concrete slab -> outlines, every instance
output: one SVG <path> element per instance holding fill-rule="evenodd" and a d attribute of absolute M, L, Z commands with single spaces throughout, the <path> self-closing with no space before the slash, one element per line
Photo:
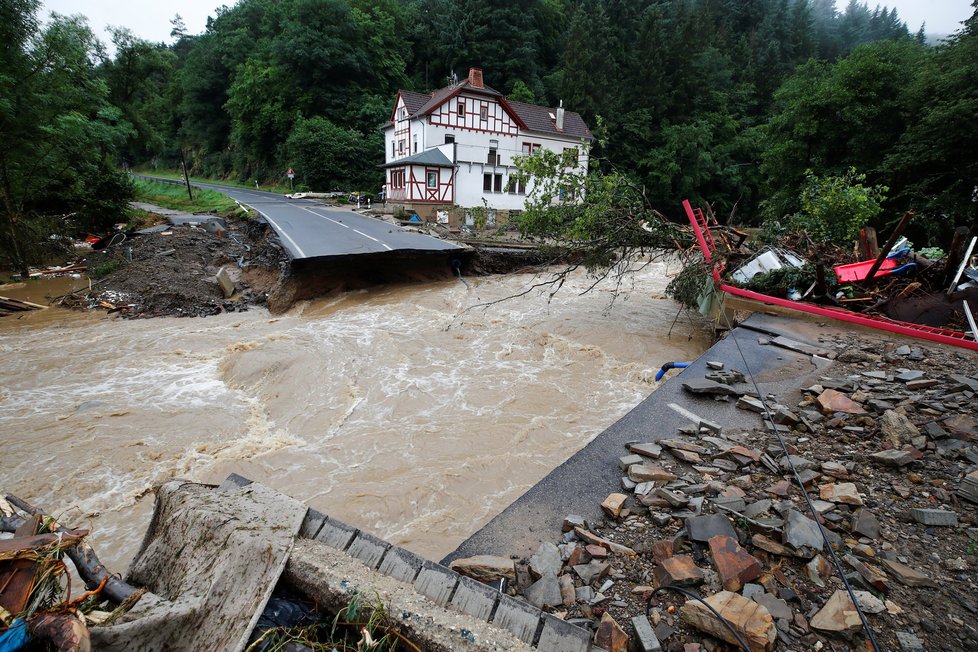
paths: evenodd
<path fill-rule="evenodd" d="M 435 562 L 425 561 L 417 578 L 414 583 L 416 590 L 427 597 L 439 606 L 444 607 L 448 605 L 458 583 L 460 576 L 453 571 Z"/>
<path fill-rule="evenodd" d="M 591 646 L 591 634 L 589 630 L 568 623 L 548 613 L 542 613 L 542 628 L 537 648 L 541 652 L 588 652 Z"/>
<path fill-rule="evenodd" d="M 319 511 L 310 508 L 307 512 L 299 533 L 299 537 L 313 539 L 318 534 L 327 517 Z"/>
<path fill-rule="evenodd" d="M 458 585 L 450 602 L 450 606 L 460 612 L 488 622 L 492 615 L 501 594 L 487 585 L 467 577 L 460 576 Z"/>
<path fill-rule="evenodd" d="M 392 546 L 380 564 L 378 571 L 397 580 L 412 584 L 414 583 L 425 561 L 422 557 L 400 547 Z"/>
<path fill-rule="evenodd" d="M 333 518 L 328 518 L 314 539 L 343 551 L 347 549 L 359 530 L 338 520 Z"/>
<path fill-rule="evenodd" d="M 542 614 L 540 610 L 526 602 L 506 595 L 500 595 L 500 599 L 492 622 L 501 627 L 508 630 L 518 638 L 530 645 L 534 642 Z"/>
<path fill-rule="evenodd" d="M 391 545 L 383 540 L 364 532 L 359 532 L 350 545 L 347 551 L 349 555 L 361 561 L 373 570 L 377 568 L 388 549 Z"/>
<path fill-rule="evenodd" d="M 810 356 L 777 347 L 759 345 L 757 330 L 787 336 L 796 341 L 818 346 L 818 335 L 844 334 L 848 331 L 839 327 L 755 314 L 745 321 L 755 329 L 736 328 L 674 378 L 668 381 L 635 408 L 543 479 L 441 561 L 446 564 L 455 559 L 483 554 L 531 556 L 542 541 L 550 541 L 561 528 L 563 515 L 579 514 L 592 523 L 605 519 L 598 505 L 611 493 L 619 491 L 619 460 L 627 451 L 625 444 L 631 442 L 649 442 L 674 437 L 679 427 L 699 425 L 681 412 L 670 408 L 670 403 L 682 406 L 702 420 L 713 422 L 727 431 L 762 426 L 760 414 L 735 408 L 735 402 L 719 402 L 710 397 L 694 396 L 682 390 L 682 379 L 702 378 L 710 372 L 706 360 L 724 362 L 725 368 L 751 372 L 762 393 L 783 393 L 786 386 L 802 387 L 814 384 L 818 376 L 827 373 L 813 365 Z"/>

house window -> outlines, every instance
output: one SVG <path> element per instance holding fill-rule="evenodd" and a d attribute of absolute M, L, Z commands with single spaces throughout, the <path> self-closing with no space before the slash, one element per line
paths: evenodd
<path fill-rule="evenodd" d="M 575 147 L 571 148 L 564 148 L 562 154 L 564 166 L 577 166 L 578 162 L 578 149 Z"/>
<path fill-rule="evenodd" d="M 438 187 L 439 173 L 436 171 L 428 171 L 427 174 L 426 185 L 428 189 L 435 189 Z"/>
<path fill-rule="evenodd" d="M 448 144 L 455 143 L 455 136 L 452 134 L 446 134 L 445 137 L 445 144 Z"/>
<path fill-rule="evenodd" d="M 398 115 L 399 119 L 403 120 L 407 117 L 407 113 L 406 108 L 402 107 L 398 110 Z"/>
<path fill-rule="evenodd" d="M 396 154 L 396 145 L 394 141 L 392 139 L 391 144 L 391 155 L 393 158 Z"/>
<path fill-rule="evenodd" d="M 484 105 L 484 106 L 481 107 L 480 112 L 480 120 L 483 121 L 488 121 L 488 107 Z"/>
<path fill-rule="evenodd" d="M 413 138 L 413 153 L 417 153 L 418 149 L 417 137 L 416 134 Z"/>
<path fill-rule="evenodd" d="M 519 194 L 524 195 L 526 192 L 526 182 L 514 175 L 509 177 L 506 189 L 509 194 Z"/>
<path fill-rule="evenodd" d="M 494 174 L 494 192 L 502 192 L 502 174 Z"/>
<path fill-rule="evenodd" d="M 404 139 L 400 139 L 398 142 L 398 153 L 403 155 L 404 151 L 405 143 Z"/>
<path fill-rule="evenodd" d="M 569 186 L 562 186 L 559 190 L 559 201 L 572 201 L 575 197 L 575 193 L 573 188 Z"/>
<path fill-rule="evenodd" d="M 464 101 L 460 101 L 458 102 L 457 103 L 457 115 L 459 116 L 463 116 L 464 118 L 465 112 L 465 103 Z"/>
<path fill-rule="evenodd" d="M 525 155 L 529 155 L 541 148 L 541 144 L 537 143 L 523 142 L 522 145 L 522 153 Z"/>
<path fill-rule="evenodd" d="M 487 163 L 490 165 L 498 165 L 498 157 L 497 152 L 495 148 L 491 148 L 488 150 Z"/>
<path fill-rule="evenodd" d="M 491 192 L 492 190 L 493 175 L 488 173 L 487 172 L 484 176 L 483 192 Z"/>

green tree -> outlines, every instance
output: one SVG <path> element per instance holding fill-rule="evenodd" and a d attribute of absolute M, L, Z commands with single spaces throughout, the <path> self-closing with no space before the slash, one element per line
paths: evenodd
<path fill-rule="evenodd" d="M 928 218 L 915 220 L 914 224 L 934 237 L 948 234 L 955 225 L 978 225 L 978 206 L 975 187 L 978 176 L 978 134 L 973 126 L 978 123 L 978 22 L 973 15 L 962 32 L 936 50 L 925 66 L 920 68 L 909 91 L 907 126 L 898 142 L 886 152 L 885 166 L 892 174 L 891 184 L 896 192 L 896 207 L 901 210 L 913 209 Z"/>
<path fill-rule="evenodd" d="M 381 162 L 383 144 L 378 134 L 368 137 L 357 131 L 339 127 L 322 116 L 306 119 L 300 119 L 295 125 L 287 141 L 288 159 L 296 171 L 301 183 L 312 189 L 322 191 L 360 189 L 372 189 L 380 186 L 382 177 L 375 166 Z M 367 167 L 364 162 L 370 162 L 375 165 Z"/>
<path fill-rule="evenodd" d="M 797 196 L 805 181 L 806 170 L 812 169 L 818 174 L 841 174 L 850 167 L 865 170 L 871 179 L 888 183 L 889 175 L 883 163 L 886 154 L 898 141 L 907 124 L 907 94 L 915 72 L 928 58 L 928 52 L 914 41 L 886 41 L 857 48 L 847 57 L 834 64 L 812 61 L 800 66 L 775 94 L 776 109 L 766 126 L 762 170 L 769 191 L 766 207 L 769 216 L 778 217 L 798 210 Z"/>
<path fill-rule="evenodd" d="M 24 274 L 28 264 L 43 256 L 53 227 L 60 232 L 98 229 L 119 219 L 132 192 L 127 179 L 114 169 L 115 155 L 131 131 L 117 110 L 109 104 L 107 87 L 97 74 L 95 62 L 102 49 L 81 17 L 65 17 L 53 13 L 49 24 L 38 32 L 36 19 L 37 1 L 18 0 L 8 16 L 9 3 L 4 4 L 5 13 L 0 21 L 2 44 L 0 51 L 0 143 L 0 207 L 6 227 L 1 235 L 4 255 Z M 44 215 L 74 213 L 70 222 L 54 223 Z"/>

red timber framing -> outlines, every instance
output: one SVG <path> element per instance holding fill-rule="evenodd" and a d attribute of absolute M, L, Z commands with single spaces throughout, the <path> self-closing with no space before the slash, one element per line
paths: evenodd
<path fill-rule="evenodd" d="M 398 95 L 391 117 L 391 121 L 394 126 L 393 138 L 394 148 L 394 153 L 392 158 L 396 159 L 411 155 L 412 151 L 411 124 L 410 116 L 406 109 L 403 99 Z M 399 144 L 403 142 L 403 149 Z"/>
<path fill-rule="evenodd" d="M 521 123 L 502 98 L 479 98 L 457 94 L 431 111 L 429 115 L 430 124 L 450 128 L 517 136 Z M 464 104 L 464 112 L 459 112 L 459 105 Z"/>
<path fill-rule="evenodd" d="M 411 165 L 406 168 L 389 168 L 388 176 L 389 199 L 396 201 L 403 201 L 415 203 L 450 204 L 454 203 L 454 169 L 445 167 L 424 167 Z M 433 187 L 428 187 L 429 175 L 435 175 L 436 182 Z"/>
<path fill-rule="evenodd" d="M 722 262 L 713 263 L 713 254 L 716 247 L 706 219 L 701 208 L 693 209 L 688 200 L 684 200 L 683 205 L 698 243 L 711 270 L 714 281 L 719 290 L 727 294 L 811 314 L 925 340 L 978 351 L 978 341 L 971 339 L 963 332 L 900 321 L 879 316 L 862 314 L 832 306 L 823 306 L 801 301 L 793 301 L 755 292 L 727 284 L 722 281 Z"/>

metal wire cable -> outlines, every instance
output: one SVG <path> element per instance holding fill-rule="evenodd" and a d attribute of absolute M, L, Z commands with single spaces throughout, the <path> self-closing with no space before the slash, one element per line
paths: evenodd
<path fill-rule="evenodd" d="M 737 640 L 737 644 L 746 652 L 751 652 L 750 646 L 735 629 L 719 612 L 696 593 L 672 584 L 667 584 L 657 588 L 650 594 L 646 600 L 646 619 L 650 618 L 651 614 L 651 602 L 654 596 L 661 591 L 668 590 L 672 590 L 680 593 L 691 599 L 694 599 L 706 606 Z"/>
<path fill-rule="evenodd" d="M 730 335 L 745 366 L 747 376 L 750 380 L 764 409 L 764 416 L 768 421 L 783 451 L 794 478 L 804 497 L 810 513 L 818 529 L 824 543 L 855 608 L 875 652 L 882 652 L 876 639 L 873 630 L 861 607 L 834 551 L 822 524 L 818 519 L 818 515 L 811 498 L 806 489 L 791 458 L 784 440 L 777 428 L 770 409 L 751 371 L 750 367 L 737 339 L 736 334 L 731 330 Z"/>

